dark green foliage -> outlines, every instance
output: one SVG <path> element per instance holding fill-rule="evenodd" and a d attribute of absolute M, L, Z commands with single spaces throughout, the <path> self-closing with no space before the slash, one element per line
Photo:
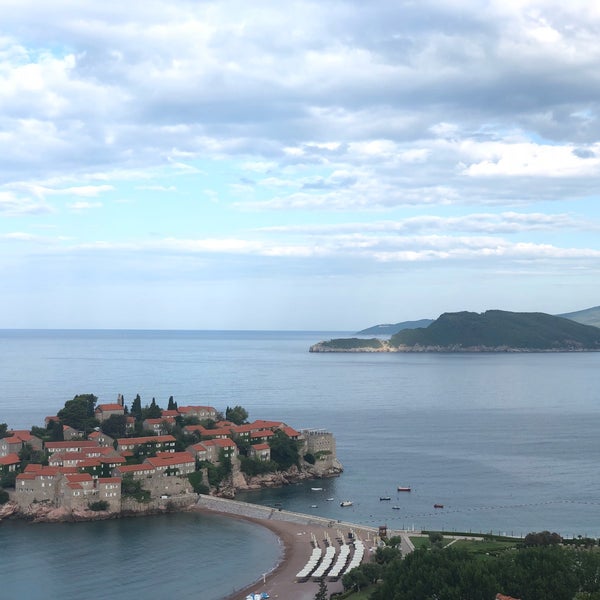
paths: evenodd
<path fill-rule="evenodd" d="M 18 455 L 21 462 L 21 467 L 24 471 L 26 465 L 31 463 L 38 464 L 43 464 L 48 465 L 48 460 L 45 451 L 36 450 L 29 444 L 24 444 Z"/>
<path fill-rule="evenodd" d="M 200 494 L 209 494 L 209 489 L 203 481 L 203 475 L 201 471 L 196 471 L 192 473 L 189 473 L 187 477 L 190 482 L 195 493 Z"/>
<path fill-rule="evenodd" d="M 14 471 L 8 471 L 10 472 L 3 473 L 0 477 L 0 488 L 14 488 L 15 486 L 17 473 Z"/>
<path fill-rule="evenodd" d="M 311 453 L 306 453 L 303 457 L 304 461 L 312 465 L 314 465 L 316 461 L 315 456 Z"/>
<path fill-rule="evenodd" d="M 546 530 L 541 532 L 532 532 L 527 534 L 524 539 L 524 546 L 543 546 L 556 545 L 562 543 L 562 538 L 559 534 L 550 532 Z"/>
<path fill-rule="evenodd" d="M 243 456 L 240 456 L 240 460 L 241 464 L 240 469 L 243 473 L 249 476 L 253 476 L 277 471 L 278 465 L 273 461 L 264 461 Z"/>
<path fill-rule="evenodd" d="M 496 581 L 490 570 L 489 561 L 473 557 L 463 552 L 446 549 L 444 550 L 417 550 L 409 554 L 404 560 L 397 559 L 387 564 L 382 573 L 383 583 L 376 588 L 372 596 L 373 600 L 390 600 L 398 598 L 405 600 L 422 600 L 428 598 L 443 598 L 449 600 L 488 600 L 497 594 Z"/>
<path fill-rule="evenodd" d="M 9 495 L 7 491 L 1 488 L 0 489 L 0 505 L 2 505 L 8 502 L 9 500 Z"/>
<path fill-rule="evenodd" d="M 269 442 L 271 453 L 271 460 L 278 464 L 279 470 L 286 470 L 294 465 L 298 465 L 299 461 L 298 443 L 290 438 L 286 433 L 278 429 L 274 433 Z"/>
<path fill-rule="evenodd" d="M 382 567 L 381 578 L 383 582 L 377 586 L 371 596 L 372 600 L 417 600 L 438 598 L 446 600 L 490 600 L 498 592 L 517 598 L 529 600 L 596 600 L 600 592 L 600 553 L 593 550 L 586 550 L 555 545 L 531 546 L 508 550 L 495 557 L 458 550 L 451 547 L 442 549 L 418 549 L 401 560 L 393 558 Z M 352 578 L 343 579 L 344 587 L 355 585 L 357 581 L 363 586 L 367 584 L 368 579 L 364 573 L 356 574 L 357 569 L 351 572 Z"/>
<path fill-rule="evenodd" d="M 58 412 L 58 416 L 60 420 L 61 424 L 69 426 L 79 431 L 88 432 L 98 425 L 98 421 L 95 418 L 94 413 L 97 397 L 92 394 L 84 394 L 80 395 L 76 395 L 73 399 L 66 402 L 63 409 Z"/>
<path fill-rule="evenodd" d="M 122 479 L 121 489 L 122 493 L 122 497 L 126 498 L 127 497 L 133 498 L 139 502 L 148 502 L 150 499 L 150 492 L 142 488 L 142 484 L 140 480 L 135 480 L 131 474 L 126 474 Z"/>
<path fill-rule="evenodd" d="M 571 600 L 579 588 L 577 570 L 575 566 L 576 552 L 557 546 L 544 546 L 540 547 L 528 547 L 516 552 L 503 554 L 497 561 L 498 579 L 502 589 L 508 590 L 508 594 L 514 597 L 530 600 L 544 600 L 548 598 L 555 600 Z"/>
<path fill-rule="evenodd" d="M 228 407 L 226 409 L 225 415 L 225 419 L 232 422 L 237 425 L 241 425 L 247 422 L 248 416 L 248 412 L 243 407 L 238 405 L 232 408 Z"/>
<path fill-rule="evenodd" d="M 138 422 L 142 419 L 142 409 L 141 398 L 138 393 L 132 402 L 130 413 Z"/>
<path fill-rule="evenodd" d="M 173 396 L 170 396 L 168 402 L 167 410 L 177 410 L 178 408 L 177 403 L 174 401 Z"/>
<path fill-rule="evenodd" d="M 150 406 L 145 406 L 142 410 L 142 419 L 160 418 L 162 414 L 162 410 L 156 402 L 155 398 L 152 398 L 152 402 L 151 402 Z"/>
<path fill-rule="evenodd" d="M 90 503 L 89 506 L 88 506 L 90 510 L 99 512 L 100 511 L 104 511 L 108 510 L 109 506 L 108 502 L 104 500 L 100 500 Z"/>
<path fill-rule="evenodd" d="M 600 329 L 543 313 L 521 313 L 495 310 L 491 310 L 480 314 L 471 312 L 444 313 L 427 328 L 409 329 L 401 331 L 393 335 L 390 341 L 391 346 L 434 346 L 456 348 L 513 348 L 533 350 L 559 350 L 600 349 Z"/>
<path fill-rule="evenodd" d="M 225 456 L 223 451 L 221 449 L 219 457 L 219 464 L 216 465 L 208 461 L 202 461 L 197 464 L 197 469 L 205 468 L 207 471 L 209 483 L 211 487 L 218 487 L 225 478 L 231 474 L 232 470 L 231 458 Z"/>
<path fill-rule="evenodd" d="M 119 415 L 113 414 L 101 424 L 101 428 L 104 433 L 109 436 L 113 438 L 120 438 L 125 437 L 126 433 L 126 417 L 123 415 Z"/>
<path fill-rule="evenodd" d="M 325 348 L 348 350 L 352 349 L 369 348 L 380 349 L 383 345 L 380 339 L 373 338 L 369 339 L 351 338 L 339 338 L 321 342 L 319 345 Z"/>
<path fill-rule="evenodd" d="M 0 439 L 7 437 L 7 433 L 8 427 L 7 423 L 0 423 Z"/>

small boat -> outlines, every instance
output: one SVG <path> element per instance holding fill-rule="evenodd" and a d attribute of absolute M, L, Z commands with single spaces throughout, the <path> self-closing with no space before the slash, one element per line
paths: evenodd
<path fill-rule="evenodd" d="M 352 501 L 342 501 L 340 504 L 341 507 L 345 507 L 352 506 Z"/>
<path fill-rule="evenodd" d="M 328 498 L 327 497 L 326 501 L 332 501 L 335 499 L 332 497 Z"/>
<path fill-rule="evenodd" d="M 397 489 L 398 492 L 411 492 L 411 487 L 403 486 L 398 486 Z"/>
<path fill-rule="evenodd" d="M 443 509 L 445 505 L 436 503 L 435 505 L 434 503 L 434 508 L 439 509 Z"/>
<path fill-rule="evenodd" d="M 315 504 L 311 505 L 311 508 L 315 508 L 319 507 Z"/>
<path fill-rule="evenodd" d="M 391 499 L 391 497 L 389 496 L 382 496 L 378 499 L 381 501 L 390 501 Z"/>
<path fill-rule="evenodd" d="M 401 507 L 399 506 L 392 506 L 392 509 L 395 510 L 400 510 Z"/>
<path fill-rule="evenodd" d="M 311 490 L 314 491 L 321 491 L 324 489 L 321 487 L 311 487 Z"/>

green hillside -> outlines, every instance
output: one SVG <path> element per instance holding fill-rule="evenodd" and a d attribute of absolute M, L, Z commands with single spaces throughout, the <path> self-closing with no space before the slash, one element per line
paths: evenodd
<path fill-rule="evenodd" d="M 390 340 L 390 346 L 426 346 L 455 348 L 503 348 L 533 350 L 600 350 L 600 329 L 563 318 L 541 313 L 520 313 L 497 310 L 490 310 L 480 314 L 471 312 L 444 313 L 427 328 L 407 329 L 394 334 Z"/>
<path fill-rule="evenodd" d="M 358 332 L 358 335 L 392 335 L 402 330 L 407 329 L 423 328 L 428 326 L 434 321 L 431 319 L 422 319 L 414 321 L 408 321 L 392 324 L 381 324 L 373 326 Z"/>
<path fill-rule="evenodd" d="M 600 327 L 600 306 L 596 306 L 588 309 L 562 314 L 558 316 L 572 320 L 582 324 L 591 325 L 591 326 Z"/>
<path fill-rule="evenodd" d="M 310 350 L 311 352 L 344 351 L 363 350 L 361 351 L 376 350 L 380 350 L 384 348 L 384 344 L 381 340 L 374 338 L 369 339 L 349 338 L 339 338 L 326 341 L 313 345 Z"/>

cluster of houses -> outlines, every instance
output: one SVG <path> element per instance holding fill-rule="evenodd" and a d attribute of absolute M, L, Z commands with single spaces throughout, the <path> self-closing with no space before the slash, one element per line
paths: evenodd
<path fill-rule="evenodd" d="M 241 425 L 219 420 L 216 408 L 205 406 L 186 406 L 173 410 L 163 410 L 161 418 L 144 420 L 143 427 L 150 435 L 139 437 L 113 438 L 103 433 L 101 426 L 87 436 L 69 426 L 63 426 L 64 441 L 44 442 L 29 431 L 17 430 L 9 431 L 8 436 L 0 439 L 0 473 L 16 472 L 15 491 L 12 498 L 23 511 L 38 503 L 54 507 L 63 507 L 70 510 L 84 510 L 99 501 L 113 513 L 123 509 L 122 487 L 123 477 L 129 477 L 142 483 L 141 487 L 149 493 L 152 499 L 175 498 L 192 492 L 187 475 L 195 471 L 198 464 L 206 461 L 217 465 L 223 456 L 235 461 L 239 454 L 238 444 L 243 442 L 249 457 L 266 462 L 271 458 L 269 441 L 278 429 L 303 444 L 303 452 L 312 452 L 328 460 L 335 457 L 335 443 L 332 435 L 326 432 L 311 430 L 299 432 L 282 422 L 260 420 Z M 190 417 L 203 422 L 212 421 L 210 429 L 200 424 L 184 426 L 184 432 L 195 435 L 200 441 L 187 447 L 184 451 L 176 451 L 176 438 L 167 432 L 179 416 Z M 99 404 L 94 413 L 101 424 L 112 415 L 124 415 L 132 432 L 136 421 L 125 414 L 124 405 L 120 402 L 115 404 Z M 22 469 L 20 455 L 26 446 L 43 453 L 48 458 L 47 465 L 29 463 Z M 143 461 L 138 464 L 131 464 L 134 455 Z M 46 417 L 46 425 L 59 417 Z"/>

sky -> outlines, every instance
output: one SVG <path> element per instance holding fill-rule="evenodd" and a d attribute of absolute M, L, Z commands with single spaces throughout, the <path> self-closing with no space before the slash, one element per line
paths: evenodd
<path fill-rule="evenodd" d="M 443 312 L 501 310 L 565 313 L 600 305 L 600 4 L 591 0 L 406 0 L 256 1 L 148 0 L 137 2 L 56 0 L 0 0 L 0 328 L 263 329 L 354 331 L 376 324 L 437 317 Z"/>

